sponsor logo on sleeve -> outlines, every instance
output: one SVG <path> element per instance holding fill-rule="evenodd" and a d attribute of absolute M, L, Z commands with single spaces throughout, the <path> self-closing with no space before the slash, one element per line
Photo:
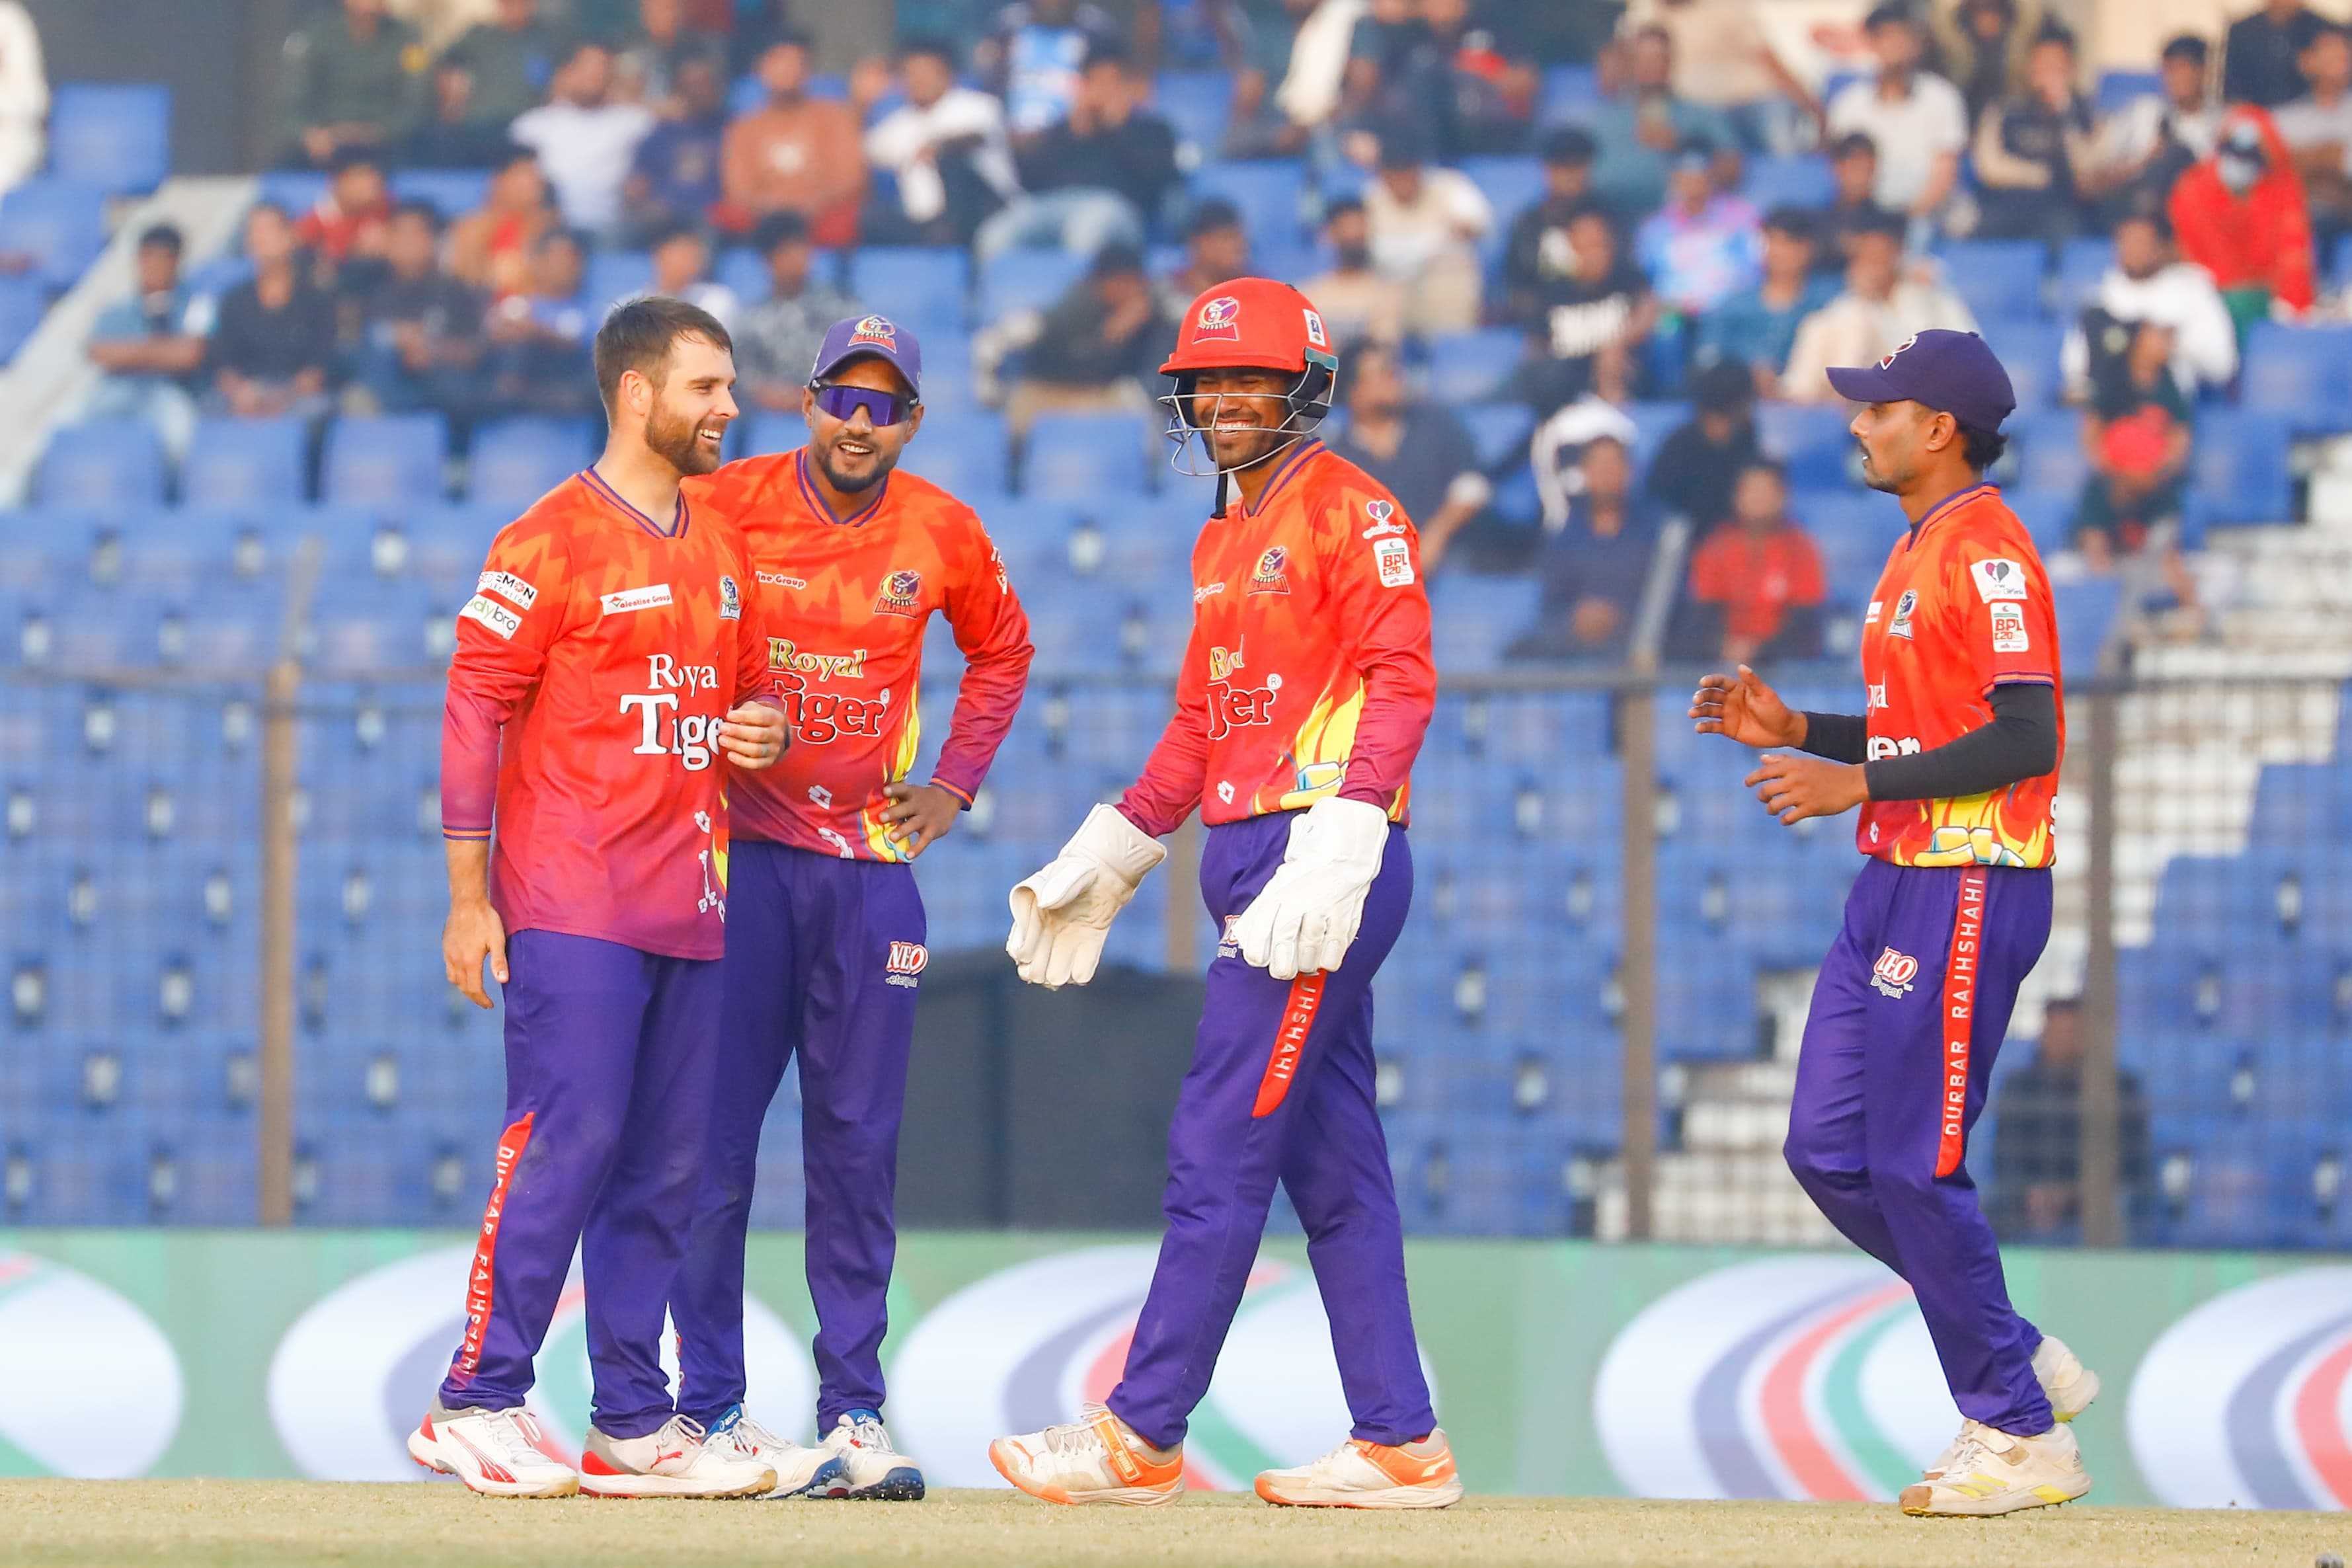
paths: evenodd
<path fill-rule="evenodd" d="M 2029 595 L 2028 580 L 2021 563 L 2006 558 L 1992 558 L 1971 563 L 1970 571 L 1981 600 L 1989 604 L 2000 600 L 2021 600 Z"/>
<path fill-rule="evenodd" d="M 778 586 L 794 590 L 804 590 L 807 586 L 806 580 L 781 573 L 755 571 L 755 578 L 760 584 Z"/>
<path fill-rule="evenodd" d="M 1394 519 L 1394 505 L 1387 500 L 1377 499 L 1366 502 L 1364 510 L 1371 524 L 1361 531 L 1360 537 L 1368 541 L 1392 535 L 1402 535 L 1406 532 L 1406 525 L 1400 520 Z"/>
<path fill-rule="evenodd" d="M 483 571 L 478 582 L 478 593 L 497 593 L 519 609 L 527 610 L 534 607 L 538 591 L 533 584 L 505 570 L 493 569 Z"/>
<path fill-rule="evenodd" d="M 920 595 L 922 580 L 919 573 L 912 570 L 895 570 L 886 577 L 873 608 L 873 613 L 913 616 L 921 612 Z"/>
<path fill-rule="evenodd" d="M 1918 595 L 1916 590 L 1906 589 L 1896 601 L 1893 615 L 1886 627 L 1886 636 L 1912 638 L 1914 635 L 1912 624 L 1913 616 L 1917 605 Z"/>
<path fill-rule="evenodd" d="M 1372 548 L 1381 583 L 1387 588 L 1412 584 L 1416 580 L 1409 546 L 1402 537 L 1381 540 Z"/>
<path fill-rule="evenodd" d="M 504 639 L 509 639 L 520 627 L 520 618 L 513 611 L 478 592 L 458 612 L 459 618 L 474 620 Z"/>
<path fill-rule="evenodd" d="M 721 574 L 719 581 L 719 618 L 730 620 L 740 620 L 740 597 L 738 584 L 730 575 Z"/>
<path fill-rule="evenodd" d="M 919 977 L 928 964 L 928 950 L 922 943 L 891 942 L 886 963 L 886 984 L 910 989 L 918 988 Z"/>
<path fill-rule="evenodd" d="M 1213 596 L 1223 594 L 1226 586 L 1223 580 L 1208 584 L 1196 585 L 1193 591 L 1193 602 L 1197 605 Z"/>
<path fill-rule="evenodd" d="M 673 601 L 669 587 L 666 583 L 639 588 L 630 589 L 603 595 L 601 601 L 603 610 L 605 615 L 615 615 L 669 605 Z"/>
<path fill-rule="evenodd" d="M 2004 602 L 1990 605 L 1992 648 L 1998 653 L 2021 653 L 2029 651 L 2031 647 L 2022 605 Z"/>
<path fill-rule="evenodd" d="M 1259 558 L 1252 575 L 1247 591 L 1250 595 L 1267 594 L 1286 595 L 1290 592 L 1286 578 L 1287 551 L 1284 546 L 1276 545 L 1268 548 Z"/>
<path fill-rule="evenodd" d="M 1882 616 L 1883 602 L 1874 599 L 1868 603 L 1864 625 L 1874 626 L 1877 624 Z"/>
<path fill-rule="evenodd" d="M 1883 994 L 1892 999 L 1898 999 L 1910 991 L 1919 969 L 1919 962 L 1916 957 L 1899 952 L 1890 946 L 1885 949 L 1873 969 L 1872 985 Z"/>

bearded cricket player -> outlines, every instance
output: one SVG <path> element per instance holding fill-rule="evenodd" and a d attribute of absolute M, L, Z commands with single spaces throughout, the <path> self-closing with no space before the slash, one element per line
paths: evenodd
<path fill-rule="evenodd" d="M 895 467 L 922 422 L 920 346 L 906 326 L 871 314 L 829 329 L 803 396 L 810 439 L 796 451 L 741 460 L 687 487 L 694 504 L 728 517 L 743 535 L 791 742 L 780 766 L 731 782 L 730 914 L 711 1148 L 690 1248 L 670 1304 L 680 1342 L 681 1407 L 745 1458 L 772 1466 L 785 1495 L 911 1501 L 925 1494 L 921 1469 L 895 1449 L 881 1417 L 886 1392 L 880 1357 L 895 1253 L 894 1183 L 919 980 L 927 961 L 925 912 L 910 864 L 968 809 L 1018 710 L 1032 655 L 1027 621 L 981 519 L 942 489 Z M 807 1281 L 816 1314 L 817 1445 L 799 1446 L 747 1414 L 743 1339 L 745 1248 L 761 1125 L 787 1065 L 797 1059 L 802 1090 Z M 946 616 L 967 663 L 948 734 L 929 783 L 909 779 L 918 751 L 924 630 L 934 613 Z"/>
<path fill-rule="evenodd" d="M 1793 1174 L 1840 1231 L 1910 1283 L 1964 1424 L 1952 1444 L 1899 1499 L 1906 1514 L 1985 1515 L 2066 1502 L 2091 1488 L 2068 1423 L 2094 1399 L 2100 1382 L 2066 1347 L 2018 1315 L 1964 1155 L 2020 986 L 2043 950 L 2052 923 L 2053 807 L 2064 738 L 2061 664 L 2049 583 L 2029 533 L 1983 474 L 2006 446 L 1999 426 L 2015 405 L 2009 376 L 1980 336 L 1944 330 L 1917 332 L 1874 367 L 1830 369 L 1834 390 L 1864 406 L 1853 421 L 1866 484 L 1898 500 L 1910 528 L 1893 549 L 1865 616 L 1861 651 L 1867 710 L 1861 716 L 1793 711 L 1749 669 L 1703 678 L 1691 708 L 1697 730 L 1773 752 L 1746 781 L 1783 825 L 1861 807 L 1857 847 L 1869 859 L 1850 893 L 1843 928 L 1819 972 L 1801 1046 L 1785 1154 Z"/>
<path fill-rule="evenodd" d="M 674 1408 L 658 1346 L 703 1168 L 721 1024 L 729 775 L 772 766 L 786 742 L 764 636 L 750 608 L 751 569 L 739 535 L 680 493 L 681 478 L 713 470 L 733 405 L 731 344 L 720 323 L 691 304 L 651 298 L 616 308 L 596 335 L 593 357 L 612 433 L 598 462 L 550 492 L 496 536 L 474 595 L 459 612 L 446 706 L 440 789 L 452 900 L 443 948 L 449 980 L 484 1007 L 483 962 L 504 989 L 508 1120 L 470 1274 L 463 1340 L 433 1405 L 407 1443 L 414 1458 L 482 1492 L 509 1496 L 730 1497 L 769 1491 L 777 1477 Z M 577 1248 L 582 1261 L 593 1394 L 590 1432 L 575 1468 L 525 1409 L 532 1370 Z"/>
<path fill-rule="evenodd" d="M 990 1458 L 1013 1486 L 1054 1503 L 1160 1504 L 1181 1495 L 1187 1420 L 1204 1394 L 1255 1260 L 1276 1181 L 1284 1184 L 1304 1227 L 1353 1423 L 1350 1439 L 1306 1468 L 1261 1473 L 1255 1489 L 1270 1503 L 1371 1508 L 1444 1508 L 1463 1491 L 1420 1366 L 1405 1284 L 1399 1212 L 1375 1100 L 1371 980 L 1404 924 L 1413 876 L 1405 831 L 1410 772 L 1434 706 L 1430 614 L 1412 522 L 1384 489 L 1313 436 L 1328 411 L 1336 367 L 1321 318 L 1303 294 L 1278 281 L 1246 278 L 1207 290 L 1189 307 L 1162 374 L 1174 378 L 1169 430 L 1180 460 L 1198 436 L 1219 479 L 1217 504 L 1192 552 L 1195 623 L 1178 681 L 1177 710 L 1138 780 L 1117 806 L 1098 805 L 1053 863 L 1013 889 L 1010 952 L 1024 980 L 1050 986 L 1085 984 L 1095 973 L 1111 921 L 1166 851 L 1158 841 L 1199 806 L 1208 829 L 1199 884 L 1225 937 L 1208 973 L 1206 1006 L 1171 1129 L 1163 1243 L 1117 1387 L 1073 1423 L 996 1440 Z"/>

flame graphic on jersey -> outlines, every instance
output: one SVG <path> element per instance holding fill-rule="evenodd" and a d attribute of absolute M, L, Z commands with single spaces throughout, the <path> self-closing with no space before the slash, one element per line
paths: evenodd
<path fill-rule="evenodd" d="M 2053 864 L 2055 848 L 2048 821 L 2032 807 L 2010 814 L 2015 785 L 1993 793 L 1919 802 L 1923 820 L 1930 831 L 1927 845 L 1906 848 L 1899 840 L 1889 857 L 1893 864 L 1923 868 L 1943 868 L 1977 865 L 2040 868 Z"/>
<path fill-rule="evenodd" d="M 1365 688 L 1360 676 L 1342 674 L 1318 698 L 1293 736 L 1286 759 L 1293 766 L 1293 786 L 1286 791 L 1269 787 L 1260 792 L 1257 809 L 1264 811 L 1299 809 L 1336 795 L 1345 779 L 1364 704 Z M 1387 810 L 1391 821 L 1402 821 L 1411 792 L 1409 781 L 1398 793 Z M 1343 683 L 1348 692 L 1343 698 L 1334 693 Z"/>
<path fill-rule="evenodd" d="M 886 784 L 901 782 L 910 773 L 919 750 L 921 729 L 919 708 L 919 678 L 910 683 L 907 695 L 906 714 L 898 742 L 892 753 Z M 887 835 L 888 825 L 881 820 L 878 808 L 870 803 L 860 810 L 859 824 L 866 844 L 878 860 L 903 863 L 908 857 Z"/>

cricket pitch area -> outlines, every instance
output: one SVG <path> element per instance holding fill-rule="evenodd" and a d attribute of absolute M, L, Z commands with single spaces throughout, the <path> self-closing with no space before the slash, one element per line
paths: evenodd
<path fill-rule="evenodd" d="M 2237 1563 L 2298 1568 L 2352 1546 L 2352 1517 L 2341 1514 L 2065 1506 L 1990 1520 L 1911 1520 L 1886 1504 L 1767 1503 L 1473 1497 L 1445 1512 L 1381 1514 L 1269 1508 L 1244 1496 L 1197 1494 L 1160 1510 L 1071 1510 L 1003 1492 L 941 1490 L 922 1503 L 601 1501 L 520 1502 L 477 1498 L 454 1486 L 203 1480 L 98 1482 L 0 1481 L 0 1561 L 26 1565 L 399 1564 L 458 1561 L 631 1565 L 677 1560 L 971 1565 L 1185 1563 L 1300 1568 L 1341 1564 L 1648 1568 L 1983 1568 L 1987 1563 L 2058 1562 L 2071 1567 L 2198 1568 Z"/>

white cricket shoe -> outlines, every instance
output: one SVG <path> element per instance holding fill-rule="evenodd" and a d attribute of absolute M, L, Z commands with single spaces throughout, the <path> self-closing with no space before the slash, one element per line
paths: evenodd
<path fill-rule="evenodd" d="M 1261 1472 L 1255 1479 L 1255 1492 L 1264 1500 L 1276 1505 L 1384 1509 L 1443 1509 L 1465 1495 L 1444 1433 L 1438 1428 L 1418 1442 L 1402 1446 L 1387 1446 L 1352 1438 L 1306 1467 Z"/>
<path fill-rule="evenodd" d="M 834 1456 L 840 1466 L 827 1489 L 810 1488 L 811 1495 L 836 1499 L 889 1500 L 919 1500 L 925 1496 L 925 1480 L 919 1468 L 894 1448 L 877 1412 L 861 1409 L 843 1414 L 822 1441 L 819 1451 Z"/>
<path fill-rule="evenodd" d="M 1045 1500 L 1065 1504 L 1161 1505 L 1177 1500 L 1184 1489 L 1181 1447 L 1155 1450 L 1101 1404 L 1083 1405 L 1080 1422 L 1048 1426 L 1038 1432 L 1001 1437 L 990 1446 L 990 1458 L 1001 1475 L 1019 1489 Z"/>
<path fill-rule="evenodd" d="M 580 1491 L 580 1476 L 542 1447 L 545 1439 L 537 1421 L 525 1410 L 448 1409 L 436 1401 L 407 1440 L 407 1449 L 416 1463 L 430 1470 L 455 1476 L 472 1490 L 485 1495 L 531 1498 L 570 1497 Z"/>
<path fill-rule="evenodd" d="M 740 1404 L 731 1405 L 708 1430 L 707 1444 L 743 1458 L 766 1463 L 776 1472 L 777 1484 L 771 1497 L 827 1496 L 845 1468 L 840 1457 L 824 1448 L 804 1447 L 779 1436 L 746 1415 Z"/>
<path fill-rule="evenodd" d="M 1970 1420 L 1964 1427 L 1960 1448 L 1943 1475 L 1904 1489 L 1899 1500 L 1903 1512 L 1914 1515 L 1994 1515 L 2070 1501 L 2087 1493 L 2093 1482 L 2082 1464 L 2078 1444 L 2069 1426 L 2056 1426 L 2040 1435 L 2020 1437 Z"/>
<path fill-rule="evenodd" d="M 2045 1333 L 2032 1359 L 2032 1367 L 2058 1423 L 2071 1423 L 2095 1400 L 2102 1386 L 2099 1375 L 2086 1368 L 2063 1342 Z M 1933 1482 L 1944 1474 L 1968 1437 L 1969 1423 L 1965 1422 L 1961 1431 L 1924 1472 L 1924 1479 Z"/>
<path fill-rule="evenodd" d="M 582 1459 L 579 1489 L 593 1497 L 664 1497 L 710 1499 L 763 1496 L 777 1488 L 777 1471 L 765 1460 L 743 1457 L 732 1446 L 709 1443 L 704 1427 L 679 1414 L 650 1436 L 618 1439 L 591 1426 Z"/>

